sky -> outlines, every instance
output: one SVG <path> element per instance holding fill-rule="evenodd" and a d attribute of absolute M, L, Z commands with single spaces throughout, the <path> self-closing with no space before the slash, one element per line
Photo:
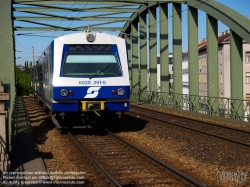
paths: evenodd
<path fill-rule="evenodd" d="M 34 51 L 35 61 L 39 57 L 48 46 L 55 37 L 59 37 L 63 35 L 73 33 L 71 32 L 58 31 L 48 32 L 43 32 L 39 31 L 35 32 L 30 31 L 20 32 L 22 31 L 15 32 L 16 61 L 16 64 L 24 65 L 25 61 L 31 62 L 33 58 L 32 57 L 32 52 L 34 47 Z M 244 16 L 250 17 L 250 13 L 249 9 L 250 5 L 250 0 L 216 0 L 216 1 L 229 7 L 238 12 Z M 188 44 L 187 31 L 187 6 L 183 4 L 182 7 L 182 28 L 183 38 L 182 42 L 183 46 L 183 52 L 188 51 L 187 42 Z M 206 37 L 206 14 L 199 10 L 198 13 L 198 34 L 199 42 Z M 171 27 L 172 29 L 172 22 L 171 15 L 172 13 L 170 5 L 169 7 L 169 52 L 173 51 L 172 50 L 172 46 L 171 42 L 172 36 Z M 64 27 L 74 26 L 78 26 L 79 23 L 70 21 L 57 21 L 52 24 L 58 25 Z M 84 16 L 84 13 L 79 14 L 79 13 L 64 12 L 60 14 L 63 16 L 71 16 L 73 17 Z M 218 24 L 218 31 L 220 33 L 229 29 L 228 27 L 219 21 Z M 15 26 L 34 26 L 31 24 L 27 24 L 22 22 L 15 21 Z M 107 33 L 116 35 L 120 34 L 117 32 L 107 31 Z M 117 23 L 113 26 L 121 27 L 124 23 Z M 20 16 L 25 16 L 25 13 L 14 14 Z M 159 44 L 157 47 L 157 53 L 159 53 Z M 26 34 L 29 33 L 29 36 L 19 34 Z M 86 25 L 86 24 L 87 23 L 80 23 Z M 157 20 L 158 18 L 158 12 L 157 14 Z M 52 22 L 48 22 L 49 25 Z M 30 35 L 35 35 L 31 37 Z"/>

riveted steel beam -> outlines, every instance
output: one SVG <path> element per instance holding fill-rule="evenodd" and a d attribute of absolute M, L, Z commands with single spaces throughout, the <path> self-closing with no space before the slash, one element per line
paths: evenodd
<path fill-rule="evenodd" d="M 160 18 L 160 59 L 161 75 L 161 79 L 160 88 L 161 92 L 169 92 L 169 82 L 170 84 L 169 77 L 169 55 L 168 33 L 168 4 L 169 3 L 159 4 Z"/>
<path fill-rule="evenodd" d="M 157 36 L 156 31 L 157 33 L 156 13 L 156 8 L 157 7 L 153 6 L 149 8 L 149 13 L 148 11 L 149 17 L 149 55 L 149 60 L 150 82 L 150 91 L 157 91 Z"/>
<path fill-rule="evenodd" d="M 85 26 L 77 27 L 69 28 L 57 26 L 55 27 L 59 29 L 70 30 L 76 30 L 87 27 Z M 105 22 L 94 24 L 88 25 L 91 27 L 93 27 L 101 25 L 110 24 L 118 22 L 121 22 L 117 20 L 118 21 Z M 23 21 L 26 22 L 36 24 L 44 26 L 53 27 L 54 27 L 54 25 L 42 23 L 41 22 L 27 21 Z"/>
<path fill-rule="evenodd" d="M 132 85 L 131 79 L 132 75 L 131 73 L 132 71 L 132 65 L 131 61 L 132 57 L 131 42 L 131 35 L 123 34 L 124 39 L 125 38 L 127 50 L 128 64 L 129 71 L 130 85 Z M 131 33 L 131 27 L 128 28 L 129 33 Z"/>
<path fill-rule="evenodd" d="M 186 0 L 125 0 L 127 1 L 122 1 L 120 2 L 129 3 L 140 3 L 144 4 L 152 2 L 173 2 L 184 3 L 188 1 Z M 112 3 L 113 2 L 117 2 L 117 0 L 107 0 L 109 1 L 103 0 L 91 0 L 91 4 L 93 2 L 99 2 L 97 3 L 102 4 L 102 2 L 108 2 Z M 20 2 L 27 2 L 25 3 L 32 2 L 39 2 L 39 0 L 15 0 L 13 1 L 17 3 Z M 80 2 L 78 1 L 87 3 L 90 1 L 86 0 L 75 0 L 75 2 Z M 61 3 L 69 1 L 67 0 L 60 0 Z M 49 2 L 52 0 L 42 0 L 45 1 Z M 53 0 L 51 1 L 56 1 L 54 0 Z M 74 2 L 72 1 L 71 1 L 72 3 Z"/>
<path fill-rule="evenodd" d="M 80 27 L 76 29 L 74 28 L 59 28 L 55 26 L 53 27 L 22 27 L 16 26 L 18 27 L 14 27 L 14 31 L 56 31 L 54 30 L 61 31 L 80 31 L 87 30 L 88 28 L 88 26 Z M 122 28 L 112 27 L 91 27 L 91 30 L 94 31 L 120 31 L 121 29 Z"/>
<path fill-rule="evenodd" d="M 207 68 L 208 80 L 207 78 L 208 88 L 208 96 L 211 97 L 218 97 L 219 87 L 218 82 L 219 84 L 218 73 L 219 75 L 218 68 L 218 41 L 217 37 L 218 29 L 218 21 L 214 18 L 209 15 L 207 15 L 206 19 L 208 20 L 206 22 L 207 24 Z"/>
<path fill-rule="evenodd" d="M 140 37 L 139 35 L 140 41 L 140 51 L 139 49 L 140 57 L 140 89 L 143 90 L 147 89 L 147 72 L 148 74 L 147 65 L 147 28 L 146 30 L 147 26 L 146 13 L 145 11 L 144 13 L 140 14 L 139 18 L 140 28 Z"/>
<path fill-rule="evenodd" d="M 188 61 L 189 81 L 189 95 L 191 101 L 191 106 L 188 107 L 191 111 L 195 110 L 195 106 L 198 106 L 199 102 L 199 101 L 194 99 L 195 95 L 199 95 L 199 71 L 198 56 L 198 52 L 197 48 L 198 44 L 198 10 L 195 8 L 189 6 L 188 9 Z"/>
<path fill-rule="evenodd" d="M 216 19 L 209 15 L 206 16 L 207 34 L 207 87 L 208 93 L 209 99 L 210 97 L 208 108 L 209 106 L 210 114 L 214 114 L 214 112 L 218 109 L 216 104 L 217 100 L 214 98 L 219 96 L 219 79 L 218 56 L 218 41 L 217 37 L 218 33 L 218 22 Z"/>
<path fill-rule="evenodd" d="M 70 5 L 74 3 L 75 2 L 75 4 L 83 5 L 87 4 L 91 4 L 91 5 L 95 4 L 100 5 L 100 4 L 104 5 L 105 4 L 120 5 L 124 6 L 125 5 L 133 5 L 137 6 L 142 5 L 145 3 L 132 2 L 130 3 L 126 2 L 122 2 L 112 1 L 114 2 L 107 1 L 103 2 L 103 0 L 101 3 L 98 1 L 67 1 L 60 0 L 58 1 L 54 0 L 46 1 L 47 0 L 43 1 L 44 0 L 40 1 L 21 1 L 15 0 L 13 1 L 17 4 L 27 4 L 36 5 L 53 4 L 65 4 L 63 5 L 67 4 Z"/>
<path fill-rule="evenodd" d="M 34 7 L 14 7 L 13 10 L 16 11 L 21 12 L 25 12 L 29 11 L 30 12 L 65 12 L 69 11 L 74 12 L 139 12 L 139 10 L 134 8 L 99 8 L 83 8 L 85 9 L 78 8 L 74 8 L 56 7 L 50 7 L 46 8 Z"/>
<path fill-rule="evenodd" d="M 131 82 L 132 80 L 131 88 L 134 89 L 138 89 L 140 88 L 139 83 L 139 69 L 138 64 L 139 66 L 138 49 L 138 19 L 135 19 L 131 24 L 131 31 L 132 49 L 132 67 L 131 72 L 132 70 Z"/>
<path fill-rule="evenodd" d="M 236 119 L 235 115 L 236 116 L 240 115 L 240 116 L 244 115 L 243 108 L 241 101 L 244 98 L 243 93 L 243 75 L 242 77 L 243 71 L 243 46 L 241 37 L 237 35 L 234 31 L 230 30 L 230 66 L 231 72 L 230 70 L 231 90 L 231 98 L 238 99 L 233 103 L 231 103 L 232 118 Z"/>
<path fill-rule="evenodd" d="M 172 15 L 173 21 L 172 20 L 173 28 L 173 52 L 173 85 L 174 93 L 181 94 L 182 94 L 182 30 L 181 11 L 181 4 L 177 3 L 173 3 L 172 11 L 173 17 Z"/>
<path fill-rule="evenodd" d="M 68 17 L 58 16 L 54 15 L 53 17 L 29 17 L 17 16 L 14 18 L 15 20 L 24 21 L 31 21 L 35 20 L 44 21 L 52 21 L 56 20 L 65 21 L 69 20 L 82 21 L 90 20 L 97 21 L 107 21 L 105 20 L 112 21 L 129 21 L 130 19 L 131 18 L 121 17 L 77 17 L 79 18 L 72 17 Z"/>

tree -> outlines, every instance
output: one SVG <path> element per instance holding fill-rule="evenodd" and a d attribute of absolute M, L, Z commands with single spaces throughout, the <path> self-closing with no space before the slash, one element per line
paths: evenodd
<path fill-rule="evenodd" d="M 25 61 L 25 68 L 29 67 L 28 66 L 28 61 Z"/>
<path fill-rule="evenodd" d="M 16 83 L 17 95 L 24 96 L 24 95 L 28 95 L 32 93 L 31 90 L 31 72 L 30 68 L 26 67 L 25 66 L 25 70 L 23 71 L 18 68 L 16 68 Z"/>

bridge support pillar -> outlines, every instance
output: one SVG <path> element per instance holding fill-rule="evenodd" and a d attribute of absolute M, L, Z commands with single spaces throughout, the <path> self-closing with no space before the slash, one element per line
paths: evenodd
<path fill-rule="evenodd" d="M 13 1 L 11 0 L 1 0 L 0 3 L 0 36 L 2 43 L 0 47 L 0 69 L 1 71 L 0 76 L 0 80 L 1 80 L 4 87 L 4 92 L 6 93 L 10 93 L 9 99 L 10 100 L 6 102 L 6 108 L 8 108 L 7 118 L 6 119 L 6 123 L 9 125 L 6 128 L 7 135 L 6 136 L 6 146 L 7 152 L 12 150 L 11 149 L 11 144 L 12 126 L 14 125 L 15 97 L 15 55 L 14 50 L 15 50 L 14 46 L 13 25 L 13 14 L 12 5 Z"/>
<path fill-rule="evenodd" d="M 148 72 L 147 67 L 147 32 L 146 13 L 143 13 L 139 15 L 140 29 L 140 51 L 139 49 L 140 57 L 140 90 L 146 90 L 147 88 L 147 76 Z"/>
<path fill-rule="evenodd" d="M 230 64 L 231 72 L 230 70 L 231 88 L 231 98 L 236 99 L 233 104 L 232 102 L 231 105 L 231 118 L 236 119 L 237 117 L 235 116 L 244 116 L 244 112 L 243 107 L 241 100 L 243 100 L 243 78 L 242 74 L 243 70 L 243 58 L 242 53 L 243 55 L 243 49 L 242 38 L 235 33 L 235 32 L 231 30 L 230 33 Z M 238 118 L 242 120 L 240 117 Z"/>
<path fill-rule="evenodd" d="M 131 27 L 131 31 L 132 39 L 131 37 L 132 45 L 132 58 L 131 81 L 132 85 L 131 86 L 132 89 L 138 89 L 140 88 L 139 81 L 139 74 L 138 59 L 139 61 L 138 54 L 138 19 L 136 19 L 132 22 Z"/>
<path fill-rule="evenodd" d="M 157 91 L 157 36 L 156 31 L 157 33 L 156 15 L 156 6 L 155 8 L 154 6 L 149 8 L 148 15 L 149 24 L 147 25 L 150 25 L 149 30 L 149 56 L 150 62 L 149 60 L 150 72 L 150 91 Z"/>
<path fill-rule="evenodd" d="M 173 3 L 172 10 L 172 22 L 173 28 L 172 26 L 173 32 L 172 30 L 173 34 L 173 89 L 175 94 L 176 92 L 176 95 L 174 95 L 174 106 L 177 108 L 181 108 L 181 107 L 183 104 L 182 100 L 181 102 L 182 94 L 181 96 L 182 92 L 182 31 L 181 8 L 181 4 L 179 3 Z"/>
<path fill-rule="evenodd" d="M 208 103 L 210 114 L 215 115 L 218 110 L 219 110 L 218 105 L 218 100 L 215 98 L 218 98 L 219 94 L 219 80 L 218 55 L 218 20 L 209 15 L 206 16 L 207 30 L 207 84 L 208 94 L 209 98 Z"/>
<path fill-rule="evenodd" d="M 6 123 L 7 116 L 7 111 L 5 111 L 5 103 L 8 99 L 9 101 L 9 93 L 4 93 L 4 86 L 3 88 L 1 81 L 0 84 L 0 143 L 0 170 L 3 171 L 9 171 L 10 167 L 9 154 L 8 156 L 7 149 L 7 133 L 8 129 Z"/>
<path fill-rule="evenodd" d="M 169 50 L 168 31 L 168 3 L 162 3 L 159 5 L 160 17 L 160 21 L 161 19 L 160 26 L 160 59 L 161 75 L 161 79 L 160 88 L 161 92 L 169 92 L 169 85 L 170 81 L 169 74 Z"/>
<path fill-rule="evenodd" d="M 189 6 L 188 9 L 188 39 L 189 37 L 188 46 L 188 61 L 189 81 L 189 103 L 190 101 L 189 110 L 192 111 L 196 111 L 199 106 L 199 99 L 196 98 L 199 94 L 199 71 L 198 56 L 198 52 L 197 48 L 198 44 L 198 10 L 195 8 Z"/>

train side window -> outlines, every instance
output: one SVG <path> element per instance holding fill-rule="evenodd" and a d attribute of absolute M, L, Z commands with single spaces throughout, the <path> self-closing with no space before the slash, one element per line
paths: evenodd
<path fill-rule="evenodd" d="M 45 73 L 45 79 L 48 79 L 49 77 L 49 70 L 48 72 L 49 66 L 49 62 L 50 61 L 46 60 L 46 64 Z"/>

